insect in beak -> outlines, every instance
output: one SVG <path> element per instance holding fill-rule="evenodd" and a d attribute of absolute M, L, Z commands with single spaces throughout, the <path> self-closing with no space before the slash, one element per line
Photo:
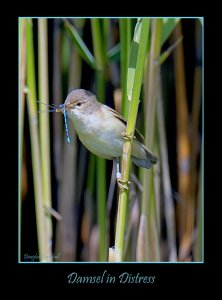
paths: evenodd
<path fill-rule="evenodd" d="M 68 129 L 68 123 L 66 111 L 66 106 L 65 104 L 61 104 L 60 103 L 59 108 L 56 109 L 56 112 L 60 112 L 64 114 L 65 129 L 66 133 L 66 138 L 69 145 L 70 143 L 70 139 Z"/>

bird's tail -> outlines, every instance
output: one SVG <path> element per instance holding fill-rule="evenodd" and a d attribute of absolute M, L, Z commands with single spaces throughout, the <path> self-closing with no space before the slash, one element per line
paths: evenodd
<path fill-rule="evenodd" d="M 152 165 L 155 165 L 158 161 L 158 159 L 156 155 L 154 154 L 149 150 L 142 144 L 140 144 L 145 152 L 146 158 L 143 159 L 141 158 L 136 157 L 132 155 L 132 160 L 137 166 L 142 167 L 148 169 L 152 167 Z"/>

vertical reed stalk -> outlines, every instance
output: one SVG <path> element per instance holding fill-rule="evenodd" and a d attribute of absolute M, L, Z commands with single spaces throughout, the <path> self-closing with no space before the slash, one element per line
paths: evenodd
<path fill-rule="evenodd" d="M 40 144 L 41 165 L 42 177 L 43 201 L 45 208 L 51 208 L 52 204 L 51 195 L 51 172 L 50 165 L 51 167 L 50 150 L 50 134 L 49 117 L 49 113 L 40 113 L 39 116 Z M 38 19 L 38 56 L 39 54 L 38 61 L 39 89 L 39 96 L 40 100 L 49 105 L 49 93 L 48 89 L 49 85 L 48 78 L 48 43 L 47 39 L 48 35 L 47 30 L 47 19 L 40 18 L 42 19 Z M 52 245 L 52 237 L 53 233 L 51 216 L 49 213 L 46 218 L 47 225 L 47 235 L 49 246 L 50 248 Z M 45 107 L 40 104 L 40 108 L 45 109 Z"/>
<path fill-rule="evenodd" d="M 175 77 L 176 99 L 177 121 L 177 151 L 178 155 L 177 159 L 178 163 L 178 179 L 179 193 L 183 200 L 184 198 L 183 205 L 178 206 L 179 234 L 180 241 L 179 252 L 179 260 L 185 260 L 191 244 L 191 240 L 193 232 L 194 226 L 194 212 L 192 200 L 190 190 L 190 144 L 188 130 L 189 130 L 188 125 L 189 120 L 187 98 L 185 76 L 185 67 L 183 45 L 183 41 L 175 48 L 175 65 Z M 182 26 L 180 21 L 175 30 L 175 41 L 182 36 Z"/>
<path fill-rule="evenodd" d="M 25 19 L 20 18 L 19 21 L 19 125 L 18 129 L 19 133 L 19 158 L 18 156 L 19 164 L 19 185 L 20 189 L 19 212 L 19 217 L 20 223 L 18 235 L 20 238 L 21 230 L 21 216 L 22 188 L 22 184 L 21 184 L 23 179 L 22 176 L 23 156 L 24 130 L 24 114 L 25 98 L 25 94 L 24 90 L 25 86 L 26 64 L 26 23 Z M 19 250 L 19 260 L 21 260 L 20 253 L 20 247 Z M 20 244 L 21 240 L 19 237 L 19 242 Z"/>
<path fill-rule="evenodd" d="M 20 174 L 19 178 L 21 179 L 21 172 L 23 148 L 23 140 L 24 120 L 24 114 L 25 94 L 24 90 L 25 86 L 26 66 L 26 24 L 25 19 L 20 18 L 19 23 L 19 73 L 19 123 L 20 121 L 19 130 L 19 152 L 20 158 L 19 156 L 20 170 Z"/>
<path fill-rule="evenodd" d="M 135 76 L 132 93 L 132 99 L 130 103 L 129 117 L 128 118 L 125 136 L 126 136 L 123 148 L 122 160 L 121 173 L 121 182 L 123 183 L 123 187 L 119 191 L 119 198 L 117 218 L 116 231 L 115 241 L 116 261 L 122 261 L 124 242 L 124 237 L 126 218 L 126 213 L 128 194 L 128 184 L 130 169 L 131 157 L 132 139 L 134 135 L 136 121 L 139 102 L 139 99 L 142 81 L 145 58 L 146 54 L 150 22 L 149 19 L 138 20 L 138 26 L 141 21 L 141 30 L 140 35 L 136 31 L 134 35 L 134 39 L 136 34 L 140 36 L 135 39 L 138 45 L 138 51 L 136 59 Z"/>
<path fill-rule="evenodd" d="M 160 261 L 159 244 L 159 240 L 157 223 L 156 214 L 156 202 L 155 197 L 153 176 L 155 167 L 150 170 L 144 170 L 143 177 L 143 183 L 144 189 L 142 197 L 142 210 L 141 221 L 139 230 L 138 246 L 140 242 L 139 238 L 144 237 L 144 249 L 138 247 L 138 251 L 137 258 L 140 261 Z M 145 109 L 146 113 L 145 118 L 145 143 L 149 149 L 153 150 L 154 146 L 154 137 L 155 129 L 157 92 L 158 84 L 157 86 L 158 78 L 158 59 L 160 54 L 161 46 L 162 23 L 162 19 L 152 19 L 152 28 L 150 52 L 150 59 L 148 63 L 149 68 L 148 75 L 148 82 L 147 95 L 145 95 Z M 144 231 L 144 234 L 141 232 Z"/>
<path fill-rule="evenodd" d="M 202 243 L 203 227 L 202 225 L 203 220 L 202 185 L 202 148 L 200 155 L 200 164 L 201 164 L 199 172 L 199 183 L 198 180 L 198 173 L 197 162 L 199 150 L 199 120 L 201 108 L 202 94 L 202 76 L 203 78 L 202 69 L 202 65 L 199 63 L 202 62 L 202 26 L 199 22 L 199 20 L 196 20 L 195 28 L 196 54 L 196 63 L 194 75 L 193 101 L 192 112 L 192 133 L 191 140 L 192 138 L 191 147 L 191 176 L 190 180 L 191 186 L 191 190 L 193 201 L 197 206 L 197 238 L 194 247 L 194 261 L 203 261 L 203 254 Z M 195 201 L 197 197 L 197 202 Z M 197 187 L 198 189 L 196 194 Z"/>
<path fill-rule="evenodd" d="M 199 119 L 201 110 L 202 94 L 202 64 L 199 63 L 202 62 L 202 26 L 198 20 L 196 20 L 195 25 L 195 29 L 196 59 L 196 64 L 194 72 L 194 85 L 193 89 L 192 110 L 192 114 L 191 119 L 192 117 L 191 144 L 191 157 L 190 180 L 190 187 L 193 205 L 195 207 L 197 195 L 198 185 L 198 165 L 197 163 L 200 143 L 199 142 Z"/>
<path fill-rule="evenodd" d="M 31 144 L 32 160 L 33 168 L 34 190 L 35 199 L 36 215 L 37 228 L 38 244 L 40 261 L 51 261 L 52 256 L 47 237 L 47 232 L 45 210 L 44 208 L 42 183 L 41 168 L 40 149 L 38 133 L 37 112 L 36 99 L 36 86 L 34 57 L 33 34 L 32 22 L 29 18 L 26 21 L 26 30 L 27 52 L 27 86 L 28 90 L 27 95 L 27 100 L 29 119 L 30 132 Z"/>

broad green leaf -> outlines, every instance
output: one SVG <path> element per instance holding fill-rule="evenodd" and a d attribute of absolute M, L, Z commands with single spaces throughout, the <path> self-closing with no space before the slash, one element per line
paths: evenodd
<path fill-rule="evenodd" d="M 131 102 L 132 96 L 132 89 L 134 84 L 135 72 L 135 68 L 128 68 L 127 83 L 127 90 L 128 98 Z"/>
<path fill-rule="evenodd" d="M 131 31 L 132 25 L 132 21 L 129 17 L 124 19 L 120 19 L 119 21 L 120 35 L 120 45 L 121 49 L 120 58 L 121 78 L 122 99 L 122 110 L 121 112 L 124 117 L 127 118 L 129 110 L 129 106 L 130 104 L 128 100 L 127 89 L 127 74 L 129 62 L 130 52 L 132 41 L 132 29 Z"/>
<path fill-rule="evenodd" d="M 137 63 L 138 54 L 139 46 L 141 35 L 141 28 L 143 19 L 139 18 L 135 27 L 133 40 L 132 43 L 130 51 L 129 65 L 128 69 L 127 80 L 127 92 L 128 98 L 131 102 L 132 93 L 132 89 L 134 85 L 135 71 Z M 147 46 L 146 44 L 146 48 L 147 50 Z M 149 27 L 149 22 L 148 25 Z"/>
<path fill-rule="evenodd" d="M 96 69 L 96 62 L 93 56 L 87 47 L 77 31 L 69 22 L 65 21 L 65 27 L 70 36 L 75 44 L 76 47 L 81 57 L 94 69 Z"/>
<path fill-rule="evenodd" d="M 138 18 L 138 20 L 135 28 L 133 40 L 137 43 L 139 43 L 140 39 L 141 30 L 142 20 L 143 20 L 142 18 Z"/>
<path fill-rule="evenodd" d="M 136 66 L 138 53 L 141 28 L 142 24 L 141 23 L 141 19 L 138 19 L 137 23 L 135 27 L 133 39 L 130 50 L 130 54 L 128 70 L 127 77 L 127 92 L 128 98 L 131 102 L 132 95 L 132 91 L 134 83 L 135 73 Z"/>

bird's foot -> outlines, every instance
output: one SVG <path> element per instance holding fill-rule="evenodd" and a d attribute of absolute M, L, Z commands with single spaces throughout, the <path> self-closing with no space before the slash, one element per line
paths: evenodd
<path fill-rule="evenodd" d="M 125 190 L 129 190 L 129 186 L 127 186 L 131 184 L 131 182 L 130 181 L 126 181 L 122 180 L 119 178 L 117 178 L 117 182 L 120 189 Z"/>
<path fill-rule="evenodd" d="M 131 140 L 135 139 L 135 136 L 133 135 L 127 135 L 126 132 L 122 132 L 121 134 L 124 139 L 127 140 Z"/>

